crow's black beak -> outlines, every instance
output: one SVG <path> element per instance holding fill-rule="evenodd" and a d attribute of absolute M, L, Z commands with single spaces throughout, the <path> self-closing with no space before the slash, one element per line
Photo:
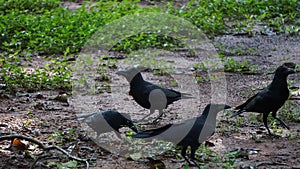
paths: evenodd
<path fill-rule="evenodd" d="M 138 133 L 139 131 L 135 125 L 133 125 L 130 127 L 134 132 Z"/>
<path fill-rule="evenodd" d="M 127 120 L 127 126 L 135 132 L 138 133 L 139 131 L 132 121 L 131 120 Z"/>
<path fill-rule="evenodd" d="M 292 74 L 297 72 L 293 69 L 291 68 L 290 68 L 288 68 L 288 74 Z"/>

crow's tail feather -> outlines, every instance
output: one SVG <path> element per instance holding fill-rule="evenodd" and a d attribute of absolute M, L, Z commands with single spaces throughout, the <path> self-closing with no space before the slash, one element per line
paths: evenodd
<path fill-rule="evenodd" d="M 147 138 L 152 137 L 158 135 L 162 133 L 168 129 L 172 126 L 172 124 L 168 124 L 168 125 L 155 129 L 153 129 L 142 131 L 136 134 L 133 134 L 132 137 L 135 138 Z"/>
<path fill-rule="evenodd" d="M 243 113 L 244 112 L 246 111 L 244 110 L 242 110 L 242 109 L 238 111 L 231 115 L 230 118 L 232 118 Z"/>

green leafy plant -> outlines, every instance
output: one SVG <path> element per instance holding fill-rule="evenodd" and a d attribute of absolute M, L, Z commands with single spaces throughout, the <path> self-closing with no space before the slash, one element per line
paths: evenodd
<path fill-rule="evenodd" d="M 222 165 L 222 169 L 237 169 L 236 165 L 235 167 L 234 164 L 238 155 L 237 153 L 228 153 L 228 157 L 226 159 L 225 157 L 224 163 L 226 163 Z"/>
<path fill-rule="evenodd" d="M 27 13 L 41 13 L 46 10 L 51 10 L 57 8 L 62 2 L 58 0 L 38 0 L 40 1 L 32 0 L 24 0 L 20 1 L 16 0 L 0 0 L 0 5 L 1 3 L 0 9 L 0 13 L 8 13 L 12 12 Z"/>
<path fill-rule="evenodd" d="M 128 1 L 117 2 L 113 1 L 99 2 L 92 7 L 88 4 L 84 4 L 79 8 L 72 11 L 72 10 L 55 5 L 59 2 L 57 1 L 44 0 L 45 3 L 35 3 L 39 1 L 26 0 L 26 7 L 21 7 L 20 1 L 10 0 L 8 5 L 6 7 L 13 10 L 3 9 L 6 12 L 5 15 L 0 13 L 0 18 L 3 22 L 0 25 L 0 30 L 1 34 L 0 39 L 1 44 L 0 49 L 6 52 L 10 53 L 16 50 L 20 50 L 20 53 L 32 53 L 33 51 L 40 54 L 63 54 L 68 48 L 68 53 L 74 53 L 79 52 L 89 37 L 94 33 L 102 26 L 125 15 L 133 14 L 139 12 L 147 12 L 149 8 L 142 8 L 137 5 L 136 2 Z M 39 14 L 27 12 L 29 8 L 39 9 Z M 125 45 L 119 50 L 129 47 Z M 17 4 L 13 7 L 8 7 L 14 4 Z M 45 5 L 45 7 L 40 7 L 41 5 Z M 21 12 L 14 12 L 17 10 Z"/>
<path fill-rule="evenodd" d="M 166 5 L 169 12 L 178 16 L 184 17 L 203 30 L 209 34 L 217 34 L 229 32 L 247 32 L 251 33 L 254 26 L 258 23 L 262 22 L 266 24 L 268 29 L 270 28 L 277 32 L 285 33 L 288 32 L 292 33 L 299 32 L 299 26 L 295 17 L 299 17 L 299 8 L 297 8 L 298 2 L 297 0 L 285 1 L 278 1 L 274 0 L 268 1 L 249 0 L 239 1 L 230 0 L 226 1 L 220 0 L 211 1 L 207 0 L 201 1 L 189 1 L 185 6 L 181 7 L 173 7 L 176 6 L 172 3 L 169 3 Z M 284 25 L 293 25 L 293 27 L 288 27 Z M 230 25 L 226 23 L 231 23 Z"/>
<path fill-rule="evenodd" d="M 168 2 L 161 8 L 154 6 L 141 7 L 136 3 L 139 1 L 123 1 L 119 2 L 113 1 L 99 1 L 92 6 L 88 3 L 83 4 L 79 9 L 71 10 L 58 6 L 62 2 L 55 0 L 46 0 L 38 1 L 30 0 L 22 1 L 12 0 L 6 1 L 2 0 L 0 10 L 0 18 L 3 22 L 0 26 L 1 37 L 0 35 L 1 50 L 12 53 L 15 50 L 21 50 L 21 54 L 25 50 L 30 53 L 34 51 L 43 54 L 64 53 L 68 47 L 70 53 L 78 52 L 90 36 L 98 30 L 98 28 L 123 16 L 144 12 L 160 12 L 165 11 L 176 16 L 185 18 L 204 31 L 209 34 L 224 33 L 229 31 L 228 27 L 225 23 L 232 22 L 235 28 L 247 31 L 251 31 L 250 25 L 254 25 L 258 22 L 264 22 L 275 31 L 286 33 L 298 32 L 297 18 L 299 18 L 299 11 L 296 0 L 278 2 L 274 0 L 270 1 L 236 1 L 232 0 L 226 1 L 219 0 L 211 1 L 206 0 L 202 1 L 189 1 L 186 5 L 179 7 L 173 3 Z M 172 49 L 175 45 L 180 46 L 179 41 L 167 36 L 156 34 L 141 33 L 121 40 L 114 48 L 114 50 L 123 51 L 131 51 L 137 49 L 151 47 L 161 47 L 165 49 Z"/>
<path fill-rule="evenodd" d="M 1 66 L 1 71 L 0 82 L 6 84 L 6 90 L 9 91 L 21 90 L 23 89 L 28 90 L 53 89 L 65 89 L 69 90 L 71 87 L 70 76 L 71 72 L 66 62 L 55 62 L 52 64 L 47 64 L 39 68 L 30 68 L 25 65 L 21 65 L 21 61 L 19 57 L 13 56 L 9 59 L 5 59 L 3 58 Z"/>
<path fill-rule="evenodd" d="M 0 81 L 7 85 L 8 90 L 12 90 L 18 88 L 47 89 L 60 88 L 70 88 L 71 84 L 67 79 L 70 77 L 70 70 L 67 64 L 62 62 L 54 62 L 50 65 L 36 69 L 30 73 L 23 70 L 29 67 L 25 64 L 20 65 L 20 61 L 15 61 L 19 58 L 26 58 L 29 62 L 32 57 L 39 55 L 53 55 L 57 56 L 62 55 L 65 57 L 80 52 L 88 39 L 103 26 L 115 20 L 128 15 L 146 12 L 163 12 L 184 18 L 192 23 L 210 36 L 212 35 L 238 31 L 251 32 L 256 23 L 264 23 L 267 28 L 271 28 L 276 32 L 288 33 L 292 34 L 300 31 L 299 30 L 298 20 L 299 16 L 298 0 L 284 1 L 252 1 L 248 0 L 242 1 L 229 0 L 225 1 L 221 0 L 209 1 L 210 0 L 198 1 L 189 1 L 185 5 L 181 6 L 173 2 L 163 2 L 163 6 L 140 6 L 137 1 L 105 1 L 93 2 L 92 6 L 90 2 L 83 3 L 80 8 L 71 10 L 59 5 L 63 2 L 56 0 L 43 0 L 39 1 L 29 0 L 22 1 L 12 0 L 1 0 L 0 13 L 0 18 L 2 22 L 0 24 L 0 47 L 1 53 L 0 62 L 2 75 Z M 180 40 L 157 33 L 151 33 L 143 32 L 129 37 L 125 37 L 116 44 L 112 44 L 113 46 L 112 50 L 121 51 L 129 53 L 143 49 L 150 48 L 174 51 L 176 48 L 185 46 Z M 231 58 L 223 58 L 226 71 L 242 73 L 250 71 L 255 72 L 257 67 L 249 65 L 247 61 L 238 62 Z M 249 49 L 243 50 L 239 47 L 232 52 L 238 54 L 253 53 L 253 49 Z M 102 64 L 101 71 L 106 71 L 105 67 L 109 65 Z M 109 77 L 103 75 L 103 81 L 109 81 Z M 154 59 L 149 61 L 151 64 L 158 65 Z M 195 65 L 196 70 L 199 67 L 205 68 L 205 65 Z M 111 34 L 118 34 L 118 31 L 111 30 Z M 165 72 L 158 70 L 157 74 L 165 74 Z M 231 27 L 226 24 L 231 22 Z M 197 79 L 200 81 L 206 80 L 204 79 Z M 105 72 L 98 72 L 105 75 Z M 173 30 L 178 30 L 175 26 Z M 8 55 L 11 59 L 6 59 Z M 106 62 L 106 60 L 101 60 L 101 62 Z M 159 65 L 165 68 L 164 65 Z"/>
<path fill-rule="evenodd" d="M 280 117 L 286 121 L 290 121 L 299 122 L 300 120 L 300 107 L 296 104 L 291 101 L 288 100 L 279 111 L 279 113 Z"/>
<path fill-rule="evenodd" d="M 180 42 L 180 41 L 169 36 L 157 34 L 155 33 L 141 33 L 124 39 L 117 43 L 112 49 L 118 51 L 129 53 L 136 50 L 151 48 L 163 49 L 173 51 L 177 48 L 185 46 Z"/>
<path fill-rule="evenodd" d="M 131 65 L 138 65 L 142 67 L 148 68 L 153 71 L 155 75 L 170 75 L 170 71 L 171 73 L 175 69 L 173 65 L 168 63 L 165 61 L 156 57 L 157 52 L 153 52 L 152 50 L 143 50 L 140 54 L 139 52 L 135 53 L 129 54 L 125 61 L 125 63 L 129 63 Z"/>
<path fill-rule="evenodd" d="M 228 57 L 230 58 L 222 58 L 223 64 L 224 62 L 225 71 L 230 72 L 242 73 L 243 72 L 256 72 L 257 68 L 257 66 L 255 65 L 249 65 L 247 60 L 245 60 L 242 62 L 241 63 L 236 61 L 234 58 Z"/>

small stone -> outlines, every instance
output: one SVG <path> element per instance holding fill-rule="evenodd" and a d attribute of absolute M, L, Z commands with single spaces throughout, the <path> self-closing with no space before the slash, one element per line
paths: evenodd
<path fill-rule="evenodd" d="M 258 154 L 258 152 L 256 151 L 249 151 L 248 155 L 249 153 L 249 155 Z"/>

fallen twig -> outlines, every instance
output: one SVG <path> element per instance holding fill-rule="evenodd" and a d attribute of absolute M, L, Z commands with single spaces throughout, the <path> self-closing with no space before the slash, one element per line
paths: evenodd
<path fill-rule="evenodd" d="M 35 144 L 40 148 L 47 152 L 49 152 L 51 150 L 57 150 L 61 152 L 67 156 L 68 157 L 72 159 L 80 162 L 84 162 L 86 164 L 86 168 L 88 169 L 89 168 L 89 164 L 88 159 L 85 159 L 74 156 L 69 153 L 65 150 L 60 147 L 55 145 L 49 146 L 44 145 L 44 144 L 37 140 L 26 136 L 20 135 L 8 135 L 6 136 L 2 136 L 0 137 L 0 141 L 7 140 L 12 140 L 16 138 L 19 139 L 25 140 Z M 40 158 L 38 158 L 34 163 L 34 164 L 36 163 L 38 159 L 42 159 Z M 32 167 L 34 166 L 33 164 Z"/>

